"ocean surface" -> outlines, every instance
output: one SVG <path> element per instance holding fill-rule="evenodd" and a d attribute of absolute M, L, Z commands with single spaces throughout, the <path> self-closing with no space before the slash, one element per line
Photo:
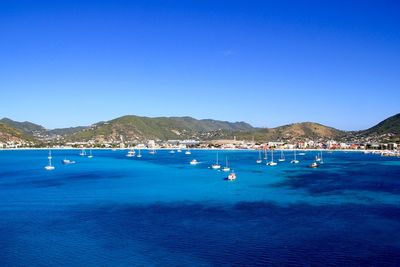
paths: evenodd
<path fill-rule="evenodd" d="M 400 266 L 400 159 L 356 152 L 324 152 L 324 164 L 318 169 L 307 168 L 318 152 L 308 150 L 304 156 L 298 156 L 299 164 L 289 164 L 293 152 L 285 152 L 286 161 L 275 166 L 256 164 L 257 151 L 218 151 L 220 162 L 224 165 L 226 157 L 237 175 L 236 181 L 226 181 L 226 173 L 208 168 L 216 159 L 216 151 L 192 150 L 192 156 L 181 153 L 169 154 L 168 150 L 158 151 L 154 156 L 142 150 L 142 158 L 126 158 L 127 150 L 93 150 L 93 158 L 81 157 L 78 150 L 52 150 L 55 171 L 45 171 L 48 150 L 20 150 L 15 151 L 0 151 L 0 266 Z M 76 164 L 62 165 L 61 160 L 65 158 L 75 160 Z M 188 164 L 194 158 L 201 162 L 197 167 Z M 277 150 L 275 160 L 281 154 Z"/>

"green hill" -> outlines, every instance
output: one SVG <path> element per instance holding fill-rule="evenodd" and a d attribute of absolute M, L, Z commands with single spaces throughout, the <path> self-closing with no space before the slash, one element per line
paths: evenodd
<path fill-rule="evenodd" d="M 2 122 L 0 122 L 0 142 L 17 141 L 33 141 L 34 139 L 33 137 L 28 135 L 22 131 L 18 129 L 11 127 L 8 125 Z"/>
<path fill-rule="evenodd" d="M 121 136 L 128 141 L 155 139 L 165 140 L 172 139 L 200 138 L 208 132 L 219 130 L 234 131 L 249 131 L 255 129 L 250 125 L 243 122 L 231 122 L 212 120 L 199 120 L 189 117 L 159 117 L 153 118 L 128 115 L 110 121 L 97 123 L 91 127 L 75 133 L 67 137 L 67 139 L 76 141 L 94 139 L 120 140 Z"/>
<path fill-rule="evenodd" d="M 305 122 L 301 123 L 296 123 L 277 127 L 273 128 L 267 128 L 257 129 L 253 131 L 246 132 L 242 132 L 234 133 L 237 138 L 249 140 L 253 139 L 257 141 L 293 141 L 309 139 L 309 140 L 328 139 L 334 139 L 339 138 L 344 135 L 345 132 L 334 128 L 311 122 Z"/>
<path fill-rule="evenodd" d="M 63 136 L 66 135 L 70 135 L 83 130 L 89 128 L 88 126 L 78 126 L 78 127 L 60 128 L 49 130 L 48 129 L 47 134 L 52 135 L 59 135 Z"/>
<path fill-rule="evenodd" d="M 391 134 L 400 135 L 400 113 L 397 114 L 386 119 L 374 126 L 364 131 L 362 131 L 364 135 L 365 134 Z"/>
<path fill-rule="evenodd" d="M 91 126 L 66 128 L 47 130 L 42 126 L 29 122 L 17 122 L 7 118 L 0 119 L 0 141 L 15 140 L 55 140 L 56 136 L 63 136 L 64 141 L 84 141 L 93 140 L 118 142 L 122 139 L 129 142 L 142 141 L 150 139 L 160 140 L 179 139 L 196 139 L 200 140 L 221 139 L 230 139 L 235 136 L 239 139 L 262 141 L 277 141 L 324 140 L 333 139 L 338 141 L 359 142 L 400 142 L 400 114 L 397 114 L 366 130 L 360 131 L 345 132 L 334 128 L 311 122 L 296 123 L 272 128 L 256 128 L 245 122 L 231 122 L 208 119 L 199 120 L 191 117 L 157 117 L 153 118 L 130 115 L 117 118 L 109 121 L 97 123 Z"/>
<path fill-rule="evenodd" d="M 10 127 L 18 130 L 28 135 L 33 135 L 42 134 L 46 132 L 46 130 L 43 126 L 29 122 L 25 121 L 26 122 L 19 122 L 12 120 L 8 118 L 4 118 L 0 120 L 0 122 Z"/>
<path fill-rule="evenodd" d="M 400 143 L 400 113 L 386 119 L 374 126 L 366 130 L 350 132 L 347 135 L 347 140 L 359 140 L 365 143 L 375 143 L 379 142 L 386 143 L 395 142 Z"/>

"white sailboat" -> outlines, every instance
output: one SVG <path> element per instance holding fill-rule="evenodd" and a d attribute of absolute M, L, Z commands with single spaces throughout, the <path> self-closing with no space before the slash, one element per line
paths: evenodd
<path fill-rule="evenodd" d="M 128 157 L 134 157 L 135 153 L 134 149 L 132 148 L 130 148 L 130 149 L 126 155 Z"/>
<path fill-rule="evenodd" d="M 218 153 L 217 151 L 216 158 L 216 163 L 211 165 L 211 168 L 214 169 L 220 169 L 221 167 L 218 162 Z"/>
<path fill-rule="evenodd" d="M 274 157 L 274 153 L 272 148 L 271 151 L 271 161 L 266 164 L 266 165 L 270 166 L 274 166 L 277 165 L 277 162 L 274 162 L 273 155 Z"/>
<path fill-rule="evenodd" d="M 281 155 L 279 159 L 278 160 L 278 161 L 283 162 L 285 161 L 285 156 L 283 150 L 281 150 Z"/>
<path fill-rule="evenodd" d="M 86 152 L 84 148 L 82 148 L 80 154 L 78 155 L 82 156 L 86 156 Z"/>
<path fill-rule="evenodd" d="M 140 158 L 142 157 L 141 152 L 141 148 L 140 150 L 139 148 L 137 157 Z"/>
<path fill-rule="evenodd" d="M 155 149 L 151 149 L 149 152 L 149 154 L 154 154 L 152 155 L 156 154 L 156 153 Z"/>
<path fill-rule="evenodd" d="M 264 147 L 264 160 L 268 160 L 268 157 L 266 149 Z"/>
<path fill-rule="evenodd" d="M 88 158 L 93 158 L 92 152 L 92 148 L 91 150 L 90 148 Z"/>
<path fill-rule="evenodd" d="M 226 161 L 225 165 L 222 170 L 222 171 L 226 172 L 230 171 L 230 168 L 228 164 L 228 160 L 226 156 Z"/>
<path fill-rule="evenodd" d="M 257 165 L 258 164 L 262 163 L 261 155 L 261 151 L 259 148 L 259 156 L 257 160 L 256 161 Z"/>
<path fill-rule="evenodd" d="M 169 153 L 171 154 L 175 154 L 175 150 L 170 150 Z"/>
<path fill-rule="evenodd" d="M 185 153 L 185 155 L 190 155 L 191 153 L 188 147 Z"/>
<path fill-rule="evenodd" d="M 296 159 L 296 150 L 294 150 L 294 157 L 292 161 L 290 163 L 294 164 L 298 164 L 299 162 L 300 161 Z"/>
<path fill-rule="evenodd" d="M 48 159 L 48 165 L 44 167 L 46 170 L 54 170 L 55 168 L 56 167 L 52 166 L 52 159 L 51 150 L 49 150 Z"/>

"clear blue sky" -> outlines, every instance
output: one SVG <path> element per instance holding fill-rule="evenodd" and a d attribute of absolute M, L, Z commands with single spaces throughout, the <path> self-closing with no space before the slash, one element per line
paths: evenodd
<path fill-rule="evenodd" d="M 226 1 L 208 0 L 156 1 L 34 1 L 0 0 L 0 87 L 1 93 L 0 116 L 39 123 L 49 128 L 85 125 L 127 114 L 150 116 L 192 116 L 196 118 L 210 118 L 233 121 L 246 121 L 254 125 L 271 127 L 293 122 L 314 121 L 342 129 L 360 129 L 367 128 L 387 117 L 400 112 L 400 3 L 396 1 Z"/>

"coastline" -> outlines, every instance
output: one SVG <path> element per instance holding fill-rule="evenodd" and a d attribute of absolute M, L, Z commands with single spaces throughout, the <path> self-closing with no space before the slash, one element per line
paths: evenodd
<path fill-rule="evenodd" d="M 87 147 L 82 148 L 70 147 L 40 147 L 38 148 L 1 148 L 0 151 L 7 151 L 22 150 L 20 151 L 29 150 L 80 150 L 84 149 L 101 150 L 116 150 L 114 151 L 123 150 L 128 150 L 132 148 L 95 148 Z M 287 151 L 315 151 L 338 152 L 374 152 L 391 151 L 389 150 L 364 149 L 322 149 L 314 148 L 312 149 L 308 148 L 304 149 L 298 148 L 294 149 L 280 148 L 273 150 L 280 151 L 280 150 Z M 189 148 L 193 151 L 197 150 L 224 151 L 258 151 L 258 149 L 231 148 Z M 140 148 L 141 150 L 161 150 L 159 151 L 168 150 L 178 150 L 176 149 L 186 150 L 186 148 L 146 148 Z M 132 147 L 137 150 L 138 148 Z"/>

